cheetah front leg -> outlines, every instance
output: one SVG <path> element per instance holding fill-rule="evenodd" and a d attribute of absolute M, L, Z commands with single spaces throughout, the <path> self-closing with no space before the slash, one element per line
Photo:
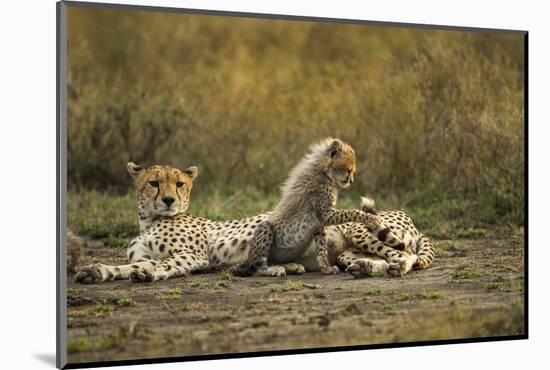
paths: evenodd
<path fill-rule="evenodd" d="M 152 267 L 146 267 L 146 266 L 133 270 L 130 274 L 130 280 L 135 283 L 151 282 L 161 280 L 183 276 L 188 276 L 189 273 L 205 268 L 209 266 L 209 260 L 206 253 L 197 253 L 191 250 L 184 250 L 171 254 L 173 255 L 160 263 Z"/>
<path fill-rule="evenodd" d="M 322 274 L 336 274 L 340 272 L 338 266 L 331 266 L 328 260 L 328 252 L 325 229 L 321 229 L 313 235 L 313 241 L 316 246 L 317 260 L 320 270 Z"/>
<path fill-rule="evenodd" d="M 93 284 L 116 280 L 124 280 L 129 278 L 132 271 L 139 269 L 150 269 L 157 265 L 159 261 L 152 258 L 151 253 L 152 249 L 148 243 L 141 236 L 131 241 L 127 250 L 127 256 L 130 264 L 112 266 L 100 263 L 93 264 L 80 268 L 75 277 L 75 282 L 83 284 Z"/>

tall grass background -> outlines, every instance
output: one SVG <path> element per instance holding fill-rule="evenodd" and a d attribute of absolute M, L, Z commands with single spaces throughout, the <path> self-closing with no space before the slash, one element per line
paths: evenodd
<path fill-rule="evenodd" d="M 68 167 L 70 216 L 82 227 L 91 213 L 80 214 L 82 207 L 92 207 L 95 197 L 119 197 L 125 205 L 131 183 L 124 166 L 130 160 L 146 166 L 159 163 L 181 167 L 198 165 L 200 173 L 191 200 L 192 210 L 214 218 L 235 217 L 243 213 L 264 211 L 275 203 L 280 184 L 311 143 L 326 136 L 340 137 L 355 147 L 359 163 L 353 189 L 342 194 L 344 206 L 354 206 L 360 193 L 372 193 L 383 206 L 401 207 L 433 224 L 446 219 L 470 220 L 469 224 L 524 224 L 524 39 L 520 34 L 431 30 L 378 26 L 163 13 L 125 10 L 106 10 L 69 7 L 68 14 Z"/>

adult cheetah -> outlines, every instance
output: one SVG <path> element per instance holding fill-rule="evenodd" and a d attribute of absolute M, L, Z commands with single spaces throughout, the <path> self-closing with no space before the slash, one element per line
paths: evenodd
<path fill-rule="evenodd" d="M 186 214 L 189 203 L 189 199 L 194 180 L 198 174 L 198 169 L 194 166 L 182 171 L 173 167 L 155 165 L 147 169 L 130 162 L 127 166 L 128 171 L 132 178 L 137 196 L 140 235 L 130 242 L 127 249 L 128 265 L 112 266 L 99 263 L 83 267 L 76 275 L 76 282 L 88 284 L 129 278 L 134 282 L 146 282 L 160 280 L 183 275 L 194 271 L 238 263 L 248 257 L 249 243 L 255 229 L 265 218 L 266 214 L 235 220 L 218 222 Z"/>

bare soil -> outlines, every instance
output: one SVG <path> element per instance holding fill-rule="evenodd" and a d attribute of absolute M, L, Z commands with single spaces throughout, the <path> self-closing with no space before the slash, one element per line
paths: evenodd
<path fill-rule="evenodd" d="M 433 265 L 427 270 L 412 272 L 403 278 L 379 277 L 356 279 L 344 273 L 328 277 L 315 273 L 286 278 L 272 278 L 258 277 L 237 279 L 220 273 L 194 275 L 190 277 L 139 285 L 124 281 L 88 286 L 72 283 L 73 275 L 69 276 L 68 309 L 68 347 L 70 363 L 145 358 L 322 347 L 524 334 L 523 300 L 524 292 L 523 245 L 517 238 L 452 241 L 436 241 L 436 245 L 442 245 Z M 89 243 L 84 250 L 84 263 L 93 259 L 106 263 L 120 264 L 125 262 L 125 250 Z"/>

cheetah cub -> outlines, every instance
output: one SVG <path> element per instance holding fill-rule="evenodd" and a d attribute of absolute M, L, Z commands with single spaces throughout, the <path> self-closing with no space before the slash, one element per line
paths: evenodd
<path fill-rule="evenodd" d="M 281 198 L 272 213 L 268 215 L 267 220 L 256 228 L 251 244 L 249 257 L 246 263 L 235 270 L 236 274 L 248 276 L 256 272 L 260 275 L 269 276 L 285 276 L 284 266 L 269 266 L 269 264 L 285 264 L 299 260 L 311 243 L 315 244 L 317 261 L 320 271 L 324 274 L 339 273 L 338 267 L 329 265 L 324 226 L 338 225 L 348 222 L 362 222 L 382 243 L 400 250 L 404 249 L 404 243 L 379 221 L 378 216 L 359 210 L 342 210 L 335 208 L 338 188 L 347 189 L 352 184 L 356 165 L 355 151 L 351 146 L 337 139 L 327 138 L 311 146 L 308 154 L 292 169 L 288 178 L 281 188 Z"/>

